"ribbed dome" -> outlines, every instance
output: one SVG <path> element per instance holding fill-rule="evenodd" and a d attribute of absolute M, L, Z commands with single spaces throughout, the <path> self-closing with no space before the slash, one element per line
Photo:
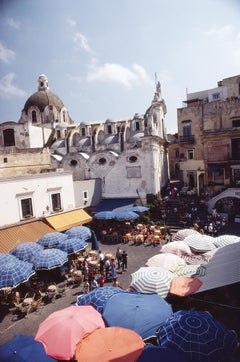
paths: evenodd
<path fill-rule="evenodd" d="M 30 107 L 34 106 L 38 107 L 41 112 L 43 112 L 46 106 L 51 105 L 55 107 L 59 112 L 64 106 L 64 105 L 60 98 L 55 94 L 53 93 L 48 89 L 49 90 L 40 90 L 35 93 L 31 96 L 29 97 L 24 106 L 24 111 L 27 112 Z"/>

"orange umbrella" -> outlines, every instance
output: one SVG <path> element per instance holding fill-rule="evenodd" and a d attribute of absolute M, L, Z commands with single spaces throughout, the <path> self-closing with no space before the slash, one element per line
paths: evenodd
<path fill-rule="evenodd" d="M 173 277 L 171 282 L 170 287 L 169 293 L 172 294 L 179 296 L 187 296 L 195 293 L 201 287 L 202 283 L 198 278 L 196 278 L 177 276 L 179 277 Z"/>
<path fill-rule="evenodd" d="M 112 361 L 117 362 L 123 362 L 136 361 L 142 353 L 144 348 L 145 344 L 142 339 L 135 331 L 128 329 L 120 327 L 108 327 L 104 328 L 99 328 L 89 334 L 85 335 L 81 341 L 77 345 L 76 351 L 75 355 L 78 362 L 94 362 L 99 361 L 104 362 L 108 362 Z"/>
<path fill-rule="evenodd" d="M 85 334 L 91 332 L 99 327 L 105 327 L 105 324 L 100 313 L 92 306 L 71 306 L 52 313 L 40 324 L 34 340 L 41 342 L 43 345 L 47 354 L 52 357 L 59 360 L 69 360 L 74 359 L 75 354 L 76 344 Z"/>

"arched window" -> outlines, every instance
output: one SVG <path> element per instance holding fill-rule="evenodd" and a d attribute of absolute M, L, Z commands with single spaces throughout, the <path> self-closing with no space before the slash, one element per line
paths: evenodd
<path fill-rule="evenodd" d="M 32 123 L 37 123 L 37 117 L 36 112 L 34 109 L 32 112 Z"/>
<path fill-rule="evenodd" d="M 14 133 L 14 129 L 7 129 L 3 130 L 3 136 L 4 146 L 7 147 L 11 146 L 15 146 L 15 140 Z"/>

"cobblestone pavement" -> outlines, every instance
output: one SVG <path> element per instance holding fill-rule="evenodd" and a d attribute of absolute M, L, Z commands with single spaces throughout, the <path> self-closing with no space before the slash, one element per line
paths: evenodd
<path fill-rule="evenodd" d="M 5 309 L 1 305 L 0 318 L 0 345 L 10 340 L 17 334 L 31 335 L 35 336 L 39 325 L 47 316 L 53 312 L 75 304 L 77 299 L 77 296 L 81 294 L 82 288 L 80 287 L 75 288 L 68 288 L 65 296 L 56 299 L 55 303 L 50 303 L 45 305 L 37 312 L 30 313 L 27 319 L 13 320 L 13 315 L 11 310 Z M 126 272 L 118 274 L 118 280 L 124 289 L 127 289 L 131 281 L 131 273 L 132 273 L 145 264 L 148 259 L 160 251 L 160 246 L 156 246 L 156 247 L 139 245 L 139 246 L 125 244 L 120 246 L 125 249 L 128 254 L 128 268 Z M 109 252 L 115 255 L 118 244 L 111 245 L 99 243 L 100 250 L 104 252 Z M 107 285 L 112 285 L 111 281 L 104 284 Z"/>

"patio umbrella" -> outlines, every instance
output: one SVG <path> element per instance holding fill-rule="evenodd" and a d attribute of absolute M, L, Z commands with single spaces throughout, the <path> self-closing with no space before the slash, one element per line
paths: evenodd
<path fill-rule="evenodd" d="M 201 287 L 202 283 L 198 278 L 194 278 L 181 276 L 176 276 L 178 277 L 173 277 L 171 283 L 169 293 L 175 295 L 182 297 L 190 295 L 196 293 L 199 289 Z"/>
<path fill-rule="evenodd" d="M 15 247 L 14 249 L 10 251 L 10 254 L 13 255 L 19 259 L 23 261 L 31 261 L 32 256 L 38 251 L 43 249 L 43 246 L 34 242 L 24 242 Z"/>
<path fill-rule="evenodd" d="M 33 265 L 30 263 L 22 261 L 16 258 L 14 258 L 0 264 L 0 289 L 4 288 L 15 287 L 22 283 L 28 281 L 31 276 L 35 274 L 35 272 L 33 269 Z"/>
<path fill-rule="evenodd" d="M 156 331 L 160 325 L 166 321 L 172 314 L 172 306 L 157 294 L 148 294 L 129 292 L 127 293 L 123 293 L 115 294 L 106 301 L 103 312 L 103 317 L 107 326 L 117 326 L 133 330 L 139 334 L 144 339 L 154 336 L 156 337 Z"/>
<path fill-rule="evenodd" d="M 144 348 L 143 352 L 137 360 L 137 362 L 150 362 L 148 361 L 155 362 L 165 361 L 174 362 L 187 362 L 183 355 L 169 348 L 164 348 L 159 346 L 155 346 L 150 344 L 147 344 Z"/>
<path fill-rule="evenodd" d="M 156 293 L 162 297 L 165 298 L 168 294 L 173 274 L 169 271 L 163 268 L 159 267 L 141 267 L 135 272 L 131 274 L 132 280 L 130 285 L 132 289 L 138 292 L 147 293 Z"/>
<path fill-rule="evenodd" d="M 83 339 L 77 344 L 76 351 L 76 358 L 78 362 L 86 361 L 91 362 L 101 361 L 102 362 L 116 361 L 123 362 L 136 361 L 141 354 L 145 345 L 141 337 L 135 332 L 129 329 L 113 326 L 114 327 L 99 328 L 89 334 L 85 335 Z"/>
<path fill-rule="evenodd" d="M 213 243 L 213 237 L 206 235 L 198 234 L 194 235 L 190 235 L 185 238 L 184 241 L 191 249 L 192 250 L 196 252 L 200 252 L 204 253 L 205 252 L 210 251 L 216 248 L 214 244 Z"/>
<path fill-rule="evenodd" d="M 86 241 L 86 240 L 91 238 L 91 229 L 85 226 L 75 226 L 65 231 L 65 236 L 66 234 L 69 238 L 74 237 L 78 237 L 83 240 Z"/>
<path fill-rule="evenodd" d="M 41 250 L 36 254 L 33 256 L 31 261 L 35 269 L 40 270 L 47 270 L 55 268 L 61 266 L 66 262 L 68 261 L 68 257 L 66 252 L 63 251 L 58 249 L 53 248 L 51 249 L 47 249 Z"/>
<path fill-rule="evenodd" d="M 57 361 L 51 357 L 47 355 L 42 344 L 34 340 L 34 336 L 29 336 L 17 334 L 8 342 L 0 346 L 0 361 L 3 362 L 52 362 Z"/>
<path fill-rule="evenodd" d="M 91 304 L 97 311 L 101 313 L 103 312 L 103 308 L 107 300 L 113 295 L 118 293 L 122 293 L 126 292 L 122 289 L 118 287 L 108 286 L 104 286 L 104 287 L 93 289 L 90 293 L 81 295 L 77 297 L 77 305 L 84 305 Z"/>
<path fill-rule="evenodd" d="M 187 360 L 196 362 L 201 361 L 207 362 L 218 361 L 224 361 L 231 356 L 238 343 L 237 336 L 235 332 L 227 329 L 224 325 L 212 317 L 211 313 L 204 311 L 185 311 L 181 310 L 176 312 L 167 320 L 165 324 L 161 325 L 159 331 L 159 344 L 164 347 L 168 347 L 178 351 L 183 352 Z"/>
<path fill-rule="evenodd" d="M 177 255 L 169 253 L 160 253 L 162 254 L 157 254 L 147 260 L 146 265 L 150 267 L 161 267 L 166 269 L 171 272 L 172 272 L 180 265 L 186 265 L 185 261 Z"/>
<path fill-rule="evenodd" d="M 131 211 L 126 210 L 118 213 L 116 213 L 116 220 L 121 221 L 125 221 L 133 219 L 135 219 L 139 218 L 139 215 L 136 213 L 132 211 Z"/>
<path fill-rule="evenodd" d="M 145 212 L 149 210 L 149 208 L 144 206 L 138 205 L 140 206 L 134 206 L 129 208 L 128 210 L 131 211 L 138 213 Z"/>
<path fill-rule="evenodd" d="M 18 261 L 18 257 L 17 259 L 15 256 L 8 253 L 0 253 L 0 265 L 3 264 L 8 261 Z"/>
<path fill-rule="evenodd" d="M 37 243 L 41 245 L 45 248 L 51 248 L 56 247 L 59 243 L 60 242 L 66 239 L 67 237 L 64 233 L 58 232 L 52 232 L 46 234 L 39 239 L 38 239 Z"/>
<path fill-rule="evenodd" d="M 90 333 L 98 327 L 105 327 L 101 314 L 95 310 L 92 306 L 71 306 L 52 313 L 39 325 L 35 339 L 43 344 L 46 352 L 48 355 L 61 360 L 67 360 L 74 359 L 75 355 L 76 344 L 86 333 Z"/>
<path fill-rule="evenodd" d="M 217 248 L 221 247 L 238 242 L 240 242 L 240 238 L 239 236 L 231 235 L 223 235 L 213 238 L 213 243 Z"/>
<path fill-rule="evenodd" d="M 80 251 L 85 249 L 88 245 L 85 241 L 75 237 L 71 237 L 73 238 L 68 238 L 62 241 L 58 244 L 56 248 L 61 250 L 67 253 L 68 254 L 72 254 Z"/>
<path fill-rule="evenodd" d="M 173 241 L 184 240 L 187 236 L 195 234 L 197 235 L 201 234 L 199 232 L 193 229 L 180 229 L 182 230 L 178 230 L 174 235 L 173 233 L 172 240 Z"/>
<path fill-rule="evenodd" d="M 181 257 L 183 255 L 191 255 L 192 253 L 190 247 L 183 242 L 184 241 L 178 240 L 180 241 L 173 241 L 166 244 L 161 247 L 160 252 L 163 253 L 170 253 L 175 254 Z"/>
<path fill-rule="evenodd" d="M 173 278 L 174 276 L 178 276 L 193 277 L 204 276 L 205 274 L 206 269 L 199 264 L 189 264 L 191 265 L 187 265 L 183 266 L 181 265 L 176 268 L 173 274 Z"/>
<path fill-rule="evenodd" d="M 115 219 L 116 217 L 116 213 L 112 211 L 101 211 L 97 213 L 94 216 L 95 219 L 101 219 L 99 220 L 103 219 L 106 220 Z"/>

